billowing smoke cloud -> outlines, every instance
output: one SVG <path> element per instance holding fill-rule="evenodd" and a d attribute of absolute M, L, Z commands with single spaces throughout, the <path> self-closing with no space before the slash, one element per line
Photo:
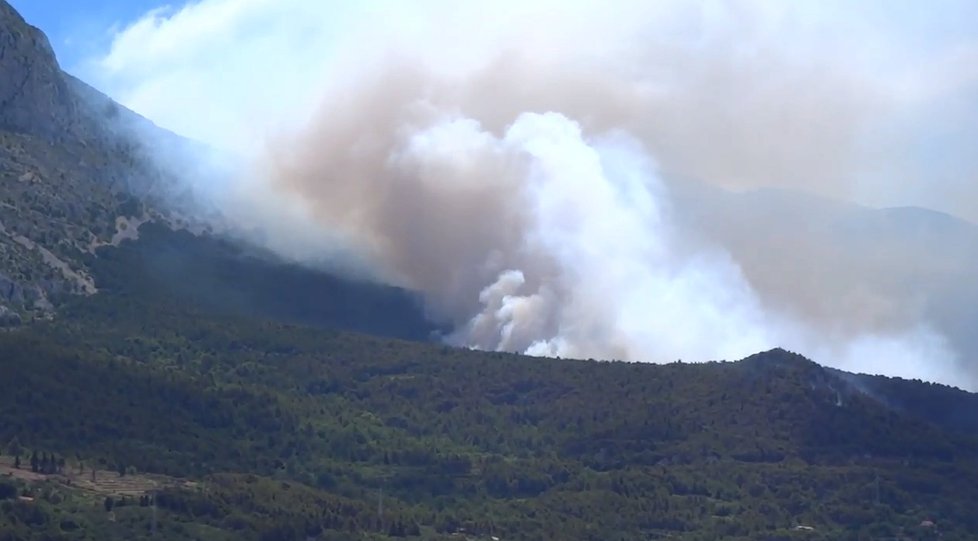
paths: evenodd
<path fill-rule="evenodd" d="M 455 324 L 454 342 L 475 347 L 563 356 L 651 360 L 737 358 L 774 345 L 789 346 L 841 365 L 909 375 L 925 369 L 929 377 L 950 378 L 954 358 L 939 335 L 914 320 L 884 331 L 865 322 L 853 332 L 814 326 L 789 313 L 766 306 L 728 253 L 680 227 L 669 189 L 641 141 L 621 129 L 587 135 L 580 124 L 560 113 L 521 113 L 498 132 L 440 102 L 458 94 L 459 88 L 437 89 L 437 78 L 386 70 L 382 82 L 367 81 L 353 99 L 328 99 L 319 119 L 271 152 L 264 173 L 292 193 L 300 193 L 319 223 L 361 249 L 374 264 L 388 271 L 388 279 L 425 293 L 433 317 Z"/>
<path fill-rule="evenodd" d="M 974 56 L 976 35 L 967 27 L 923 53 L 893 36 L 931 32 L 907 12 L 878 25 L 882 7 L 846 12 L 830 3 L 621 3 L 610 9 L 585 3 L 455 5 L 435 1 L 404 7 L 380 2 L 344 6 L 310 1 L 207 0 L 173 13 L 156 12 L 120 33 L 111 52 L 85 69 L 125 103 L 168 126 L 248 155 L 246 171 L 214 193 L 213 201 L 232 220 L 255 227 L 269 245 L 300 260 L 317 261 L 345 251 L 384 280 L 422 291 L 432 315 L 457 329 L 449 340 L 467 346 L 551 355 L 656 361 L 736 358 L 771 346 L 788 346 L 832 365 L 975 386 L 960 360 L 963 342 L 947 327 L 946 313 L 961 313 L 961 305 L 933 307 L 937 292 L 905 288 L 923 278 L 907 270 L 923 248 L 907 245 L 868 258 L 847 243 L 854 231 L 820 231 L 811 224 L 850 224 L 850 206 L 807 198 L 802 210 L 812 223 L 771 213 L 792 203 L 726 192 L 771 186 L 865 203 L 925 203 L 965 217 L 976 217 L 978 155 L 960 116 L 975 115 L 978 69 L 962 60 Z M 852 272 L 812 272 L 797 260 L 839 257 Z M 937 157 L 922 137 L 933 135 L 953 144 Z M 891 231 L 858 231 L 886 246 Z M 962 221 L 957 239 L 978 240 Z M 932 168 L 941 174 L 934 181 L 916 177 Z M 967 5 L 946 4 L 945 11 L 967 11 Z M 881 271 L 898 277 L 879 281 Z"/>

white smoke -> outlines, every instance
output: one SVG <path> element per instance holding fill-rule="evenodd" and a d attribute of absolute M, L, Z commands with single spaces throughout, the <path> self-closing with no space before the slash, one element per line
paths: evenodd
<path fill-rule="evenodd" d="M 916 297 L 896 286 L 914 263 L 914 253 L 879 258 L 877 263 L 839 259 L 842 272 L 820 274 L 821 267 L 798 262 L 814 254 L 833 255 L 838 237 L 809 234 L 818 228 L 779 229 L 778 221 L 720 221 L 708 212 L 690 219 L 718 196 L 688 194 L 687 177 L 721 188 L 781 187 L 867 203 L 928 203 L 963 216 L 975 217 L 977 154 L 969 143 L 950 147 L 952 170 L 934 187 L 918 175 L 936 160 L 917 140 L 959 121 L 978 82 L 978 70 L 963 61 L 978 49 L 968 28 L 910 59 L 900 37 L 929 35 L 912 16 L 876 24 L 885 9 L 824 3 L 710 2 L 620 2 L 611 7 L 591 2 L 456 3 L 433 0 L 415 4 L 322 2 L 310 0 L 205 0 L 176 11 L 153 13 L 120 32 L 112 49 L 85 69 L 114 95 L 162 124 L 242 153 L 245 169 L 236 182 L 208 191 L 224 213 L 268 245 L 298 260 L 317 261 L 339 254 L 381 278 L 423 292 L 431 316 L 454 325 L 454 344 L 537 354 L 651 361 L 729 359 L 781 345 L 836 366 L 975 386 L 960 379 L 960 357 Z M 883 291 L 874 282 L 895 262 L 896 268 Z M 855 310 L 840 309 L 842 297 L 860 299 Z M 948 13 L 968 11 L 966 4 L 946 3 Z M 954 141 L 970 141 L 964 128 Z"/>
<path fill-rule="evenodd" d="M 482 311 L 463 326 L 455 339 L 464 344 L 558 356 L 667 361 L 681 355 L 702 359 L 735 358 L 774 344 L 758 302 L 734 265 L 720 253 L 694 252 L 683 256 L 677 246 L 682 240 L 669 222 L 666 190 L 639 144 L 621 135 L 586 140 L 577 124 L 558 114 L 521 114 L 500 139 L 483 136 L 484 147 L 467 149 L 462 155 L 486 151 L 504 160 L 527 162 L 516 181 L 501 181 L 498 189 L 508 191 L 514 204 L 529 211 L 517 243 L 478 247 L 489 256 L 481 266 L 493 280 L 479 293 Z M 458 149 L 452 149 L 455 134 L 436 128 L 419 136 L 427 141 L 415 159 L 428 163 L 457 159 Z M 470 131 L 479 129 L 473 122 L 464 123 Z M 460 182 L 464 179 L 447 178 L 446 182 Z"/>
<path fill-rule="evenodd" d="M 660 179 L 653 160 L 639 141 L 620 130 L 588 136 L 576 122 L 558 113 L 522 113 L 498 136 L 474 120 L 409 99 L 375 117 L 345 103 L 351 119 L 375 121 L 360 127 L 348 125 L 340 114 L 286 144 L 282 153 L 272 153 L 270 171 L 311 198 L 321 224 L 369 254 L 394 282 L 422 292 L 435 319 L 451 321 L 457 330 L 449 340 L 463 346 L 552 356 L 650 361 L 733 359 L 776 346 L 786 346 L 839 366 L 913 376 L 923 371 L 945 377 L 953 373 L 954 357 L 940 336 L 923 327 L 884 332 L 827 333 L 764 304 L 728 253 L 678 229 L 667 185 Z M 378 103 L 368 93 L 363 104 Z"/>

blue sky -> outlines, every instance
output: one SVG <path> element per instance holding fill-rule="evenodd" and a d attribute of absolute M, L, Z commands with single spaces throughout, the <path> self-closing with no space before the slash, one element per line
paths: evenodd
<path fill-rule="evenodd" d="M 154 0 L 91 0 L 67 2 L 63 0 L 7 0 L 29 23 L 43 30 L 48 36 L 64 68 L 70 69 L 89 55 L 96 54 L 106 48 L 111 40 L 110 32 L 112 28 L 127 25 L 154 8 L 169 4 L 182 5 L 180 1 Z"/>

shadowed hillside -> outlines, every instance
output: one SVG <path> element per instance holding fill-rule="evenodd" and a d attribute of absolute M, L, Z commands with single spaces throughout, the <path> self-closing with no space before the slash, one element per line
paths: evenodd
<path fill-rule="evenodd" d="M 124 242 L 118 247 L 101 248 L 90 263 L 94 276 L 104 292 L 117 295 L 122 294 L 156 304 L 181 303 L 209 313 L 269 319 L 407 339 L 428 340 L 436 330 L 425 318 L 419 299 L 401 289 L 332 275 L 280 260 L 274 255 L 209 236 L 196 236 L 184 231 L 174 231 L 162 225 L 149 223 L 141 226 L 138 240 Z"/>

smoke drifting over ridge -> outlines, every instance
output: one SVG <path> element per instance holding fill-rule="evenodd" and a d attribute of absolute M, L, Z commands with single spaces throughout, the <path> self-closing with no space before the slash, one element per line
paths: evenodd
<path fill-rule="evenodd" d="M 893 112 L 928 111 L 920 96 L 936 93 L 893 81 L 917 81 L 913 74 L 871 57 L 870 46 L 848 51 L 849 34 L 815 40 L 825 14 L 809 5 L 798 12 L 756 3 L 623 5 L 611 12 L 590 5 L 516 7 L 506 4 L 490 13 L 433 2 L 417 13 L 394 13 L 374 25 L 372 10 L 342 14 L 354 29 L 316 50 L 329 60 L 299 55 L 284 62 L 316 73 L 301 78 L 286 72 L 283 79 L 302 82 L 293 92 L 279 87 L 274 98 L 298 103 L 251 133 L 271 129 L 260 143 L 220 140 L 255 157 L 236 183 L 212 190 L 214 202 L 233 220 L 258 226 L 270 246 L 299 259 L 315 261 L 345 250 L 382 279 L 423 292 L 432 317 L 454 324 L 454 344 L 552 355 L 655 361 L 738 358 L 772 346 L 785 346 L 843 368 L 935 379 L 962 385 L 959 353 L 926 313 L 909 300 L 868 291 L 865 302 L 889 306 L 875 312 L 839 313 L 835 323 L 814 317 L 821 292 L 841 291 L 815 280 L 796 292 L 768 288 L 760 269 L 780 266 L 792 253 L 766 253 L 746 275 L 736 253 L 687 217 L 706 195 L 688 196 L 686 177 L 724 188 L 780 187 L 873 203 L 890 196 L 877 173 L 893 169 L 877 156 L 901 148 L 879 130 L 902 120 Z M 168 16 L 154 15 L 151 36 L 161 40 L 204 11 L 234 4 L 213 0 Z M 818 251 L 824 237 L 793 236 L 788 249 Z M 972 216 L 960 197 L 951 197 L 944 209 Z M 321 13 L 307 2 L 284 2 L 306 16 Z M 955 96 L 969 89 L 977 78 L 940 90 Z M 130 102 L 137 110 L 147 85 L 135 84 Z M 117 41 L 136 40 L 145 29 L 135 25 Z M 260 14 L 269 4 L 237 2 Z M 966 152 L 952 156 L 968 167 Z"/>
<path fill-rule="evenodd" d="M 457 330 L 450 340 L 462 345 L 547 355 L 645 360 L 738 358 L 775 345 L 788 346 L 843 365 L 863 364 L 886 350 L 888 368 L 926 366 L 929 371 L 954 365 L 941 337 L 921 325 L 883 332 L 828 333 L 764 305 L 738 266 L 721 247 L 712 246 L 677 228 L 668 188 L 641 140 L 618 128 L 586 135 L 583 125 L 560 113 L 519 113 L 510 125 L 485 115 L 486 124 L 462 113 L 465 89 L 448 83 L 440 89 L 437 77 L 390 68 L 376 81 L 368 81 L 354 99 L 328 99 L 319 120 L 293 138 L 282 139 L 268 157 L 266 175 L 291 193 L 300 193 L 320 225 L 357 247 L 395 283 L 423 292 L 433 317 L 451 322 Z M 478 90 L 490 83 L 482 76 L 473 79 Z"/>

